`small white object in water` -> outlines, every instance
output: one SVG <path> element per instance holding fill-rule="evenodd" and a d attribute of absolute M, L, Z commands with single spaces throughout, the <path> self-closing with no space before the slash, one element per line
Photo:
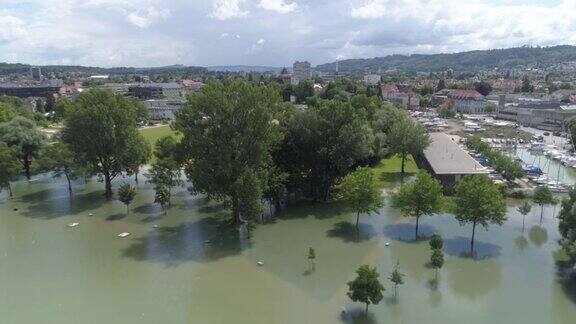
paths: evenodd
<path fill-rule="evenodd" d="M 204 244 L 209 244 L 212 242 L 210 240 L 206 240 L 205 239 Z"/>
<path fill-rule="evenodd" d="M 93 216 L 93 213 L 89 213 L 89 216 Z"/>
<path fill-rule="evenodd" d="M 342 307 L 341 310 L 342 315 L 346 314 L 347 313 L 347 309 L 344 307 Z"/>
<path fill-rule="evenodd" d="M 79 223 L 76 222 L 68 224 L 68 227 L 75 227 L 79 225 Z"/>
<path fill-rule="evenodd" d="M 258 261 L 257 264 L 258 266 L 262 266 L 265 264 L 261 261 Z"/>
<path fill-rule="evenodd" d="M 159 228 L 159 226 L 157 225 L 153 225 L 153 228 Z"/>
<path fill-rule="evenodd" d="M 386 242 L 385 245 L 386 246 L 388 247 L 390 244 L 389 242 Z"/>
<path fill-rule="evenodd" d="M 123 238 L 128 236 L 131 234 L 127 232 L 123 232 L 123 233 L 118 234 L 118 238 L 119 237 Z"/>

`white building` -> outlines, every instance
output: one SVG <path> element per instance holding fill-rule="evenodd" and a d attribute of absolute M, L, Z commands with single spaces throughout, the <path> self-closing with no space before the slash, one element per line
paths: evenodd
<path fill-rule="evenodd" d="M 371 74 L 369 75 L 365 75 L 364 77 L 364 81 L 365 85 L 370 86 L 374 86 L 378 85 L 381 80 L 381 75 Z"/>
<path fill-rule="evenodd" d="M 150 118 L 153 120 L 175 120 L 175 112 L 181 108 L 184 104 L 184 101 L 172 100 L 152 99 L 143 101 L 143 102 L 149 113 Z"/>

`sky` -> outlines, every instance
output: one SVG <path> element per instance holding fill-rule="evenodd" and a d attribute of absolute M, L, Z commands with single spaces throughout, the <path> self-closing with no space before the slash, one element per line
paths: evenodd
<path fill-rule="evenodd" d="M 377 57 L 391 54 L 440 53 L 530 45 L 545 46 L 563 44 L 576 44 L 576 0 L 276 0 L 0 0 L 0 62 L 39 64 L 74 64 L 105 67 L 120 66 L 150 67 L 177 64 L 206 66 L 219 65 L 245 65 L 290 66 L 294 60 L 307 60 L 316 65 L 340 59 Z"/>

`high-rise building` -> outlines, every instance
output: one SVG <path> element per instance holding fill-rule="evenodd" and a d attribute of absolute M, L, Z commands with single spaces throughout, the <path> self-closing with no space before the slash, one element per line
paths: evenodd
<path fill-rule="evenodd" d="M 30 67 L 30 75 L 32 79 L 36 80 L 40 80 L 42 79 L 42 75 L 41 68 L 39 67 Z"/>
<path fill-rule="evenodd" d="M 306 61 L 300 62 L 301 61 L 296 61 L 293 65 L 293 75 L 296 80 L 295 84 L 296 83 L 298 83 L 302 81 L 309 80 L 311 77 L 311 65 L 310 63 Z"/>

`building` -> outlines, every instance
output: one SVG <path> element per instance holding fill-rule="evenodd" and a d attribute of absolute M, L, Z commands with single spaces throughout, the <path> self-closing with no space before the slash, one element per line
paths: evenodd
<path fill-rule="evenodd" d="M 183 98 L 180 86 L 176 83 L 142 83 L 128 87 L 128 94 L 142 100 L 158 99 L 175 100 L 180 100 Z"/>
<path fill-rule="evenodd" d="M 446 101 L 451 101 L 455 110 L 458 112 L 468 114 L 479 114 L 484 113 L 485 105 L 486 102 L 484 96 L 475 90 L 444 89 L 435 95 L 435 99 L 439 102 Z"/>
<path fill-rule="evenodd" d="M 294 79 L 293 83 L 297 84 L 303 81 L 311 79 L 311 65 L 310 63 L 306 61 L 300 62 L 301 61 L 296 61 L 293 65 L 293 75 Z"/>
<path fill-rule="evenodd" d="M 43 97 L 45 98 L 56 95 L 60 92 L 61 86 L 49 85 L 44 85 L 24 86 L 9 84 L 0 84 L 0 96 L 4 95 L 9 96 L 13 96 L 21 98 L 36 97 Z"/>
<path fill-rule="evenodd" d="M 40 67 L 30 67 L 30 77 L 35 80 L 42 80 L 43 76 L 42 77 L 42 72 Z"/>
<path fill-rule="evenodd" d="M 396 103 L 407 109 L 418 109 L 420 104 L 420 95 L 412 91 L 409 87 L 405 86 L 398 86 L 394 84 L 384 84 L 380 86 L 383 99 Z"/>
<path fill-rule="evenodd" d="M 371 74 L 369 75 L 365 75 L 364 77 L 364 81 L 365 85 L 370 86 L 375 86 L 379 84 L 381 80 L 381 75 Z"/>
<path fill-rule="evenodd" d="M 154 99 L 150 99 L 143 102 L 148 111 L 149 115 L 152 120 L 175 120 L 175 112 L 183 106 L 185 102 L 181 100 L 174 100 Z"/>
<path fill-rule="evenodd" d="M 488 174 L 487 170 L 464 150 L 449 136 L 444 133 L 430 133 L 430 145 L 426 148 L 422 154 L 416 157 L 416 162 L 419 167 L 426 170 L 441 182 L 446 193 L 453 193 L 456 185 L 464 176 L 474 174 Z"/>

